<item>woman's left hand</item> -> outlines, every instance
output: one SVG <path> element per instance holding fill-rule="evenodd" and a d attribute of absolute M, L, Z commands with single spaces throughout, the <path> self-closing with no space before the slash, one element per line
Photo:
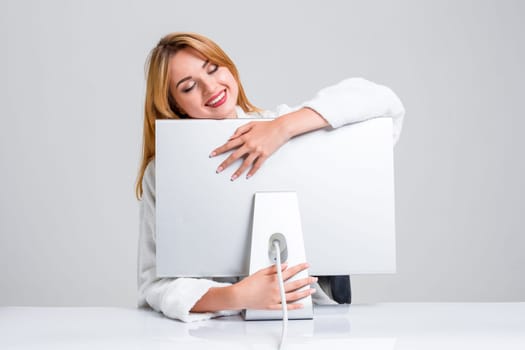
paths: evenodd
<path fill-rule="evenodd" d="M 223 171 L 239 158 L 244 158 L 242 165 L 235 171 L 231 177 L 232 182 L 251 166 L 251 168 L 247 174 L 247 179 L 254 175 L 261 166 L 266 160 L 271 155 L 290 139 L 289 134 L 279 118 L 268 121 L 258 121 L 250 122 L 238 128 L 225 144 L 215 149 L 210 155 L 211 157 L 216 156 L 235 149 L 217 168 L 217 173 Z"/>

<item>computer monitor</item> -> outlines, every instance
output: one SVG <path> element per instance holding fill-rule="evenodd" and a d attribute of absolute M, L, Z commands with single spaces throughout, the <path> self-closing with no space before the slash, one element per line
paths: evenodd
<path fill-rule="evenodd" d="M 254 176 L 247 180 L 243 176 L 232 182 L 230 177 L 240 164 L 240 160 L 221 173 L 216 174 L 216 168 L 227 155 L 209 158 L 210 152 L 228 139 L 238 127 L 253 120 L 241 119 L 211 120 L 160 120 L 156 122 L 156 157 L 157 273 L 159 277 L 198 277 L 247 276 L 249 270 L 254 194 L 258 192 L 277 191 L 291 191 L 297 193 L 307 261 L 310 265 L 310 275 L 326 275 L 394 273 L 396 268 L 392 125 L 391 118 L 379 118 L 334 129 L 327 128 L 293 138 L 269 158 Z"/>

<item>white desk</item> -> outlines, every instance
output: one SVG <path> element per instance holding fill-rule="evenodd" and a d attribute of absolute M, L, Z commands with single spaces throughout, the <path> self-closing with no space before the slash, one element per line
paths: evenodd
<path fill-rule="evenodd" d="M 290 321 L 287 340 L 287 349 L 376 349 L 380 350 L 431 349 L 525 349 L 525 303 L 393 303 L 386 304 L 315 307 L 315 320 Z M 153 311 L 121 308 L 1 307 L 0 312 L 0 349 L 113 349 L 174 349 L 276 349 L 281 331 L 281 321 L 244 321 L 238 316 L 229 317 L 188 324 L 168 319 Z"/>

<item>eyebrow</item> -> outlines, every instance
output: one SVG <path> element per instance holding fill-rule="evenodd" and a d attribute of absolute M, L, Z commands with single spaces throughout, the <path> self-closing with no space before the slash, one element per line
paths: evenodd
<path fill-rule="evenodd" d="M 182 79 L 176 84 L 176 88 L 182 83 L 190 79 L 192 79 L 192 77 L 190 76 L 188 76 Z M 203 63 L 202 68 L 205 68 L 206 66 L 209 62 L 209 60 L 207 60 Z"/>

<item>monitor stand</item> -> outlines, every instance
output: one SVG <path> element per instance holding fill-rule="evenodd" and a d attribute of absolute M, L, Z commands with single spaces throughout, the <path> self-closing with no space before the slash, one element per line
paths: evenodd
<path fill-rule="evenodd" d="M 296 192 L 256 192 L 254 199 L 254 209 L 249 273 L 252 274 L 274 263 L 270 257 L 271 244 L 270 239 L 274 234 L 279 233 L 285 237 L 287 249 L 286 260 L 282 259 L 290 267 L 306 261 L 306 257 L 298 201 Z M 244 312 L 244 320 L 282 320 L 282 310 L 255 310 L 249 309 Z M 313 319 L 312 297 L 309 296 L 297 302 L 304 304 L 302 309 L 288 311 L 288 319 Z M 287 281 L 291 281 L 308 277 L 308 270 L 304 270 Z"/>

